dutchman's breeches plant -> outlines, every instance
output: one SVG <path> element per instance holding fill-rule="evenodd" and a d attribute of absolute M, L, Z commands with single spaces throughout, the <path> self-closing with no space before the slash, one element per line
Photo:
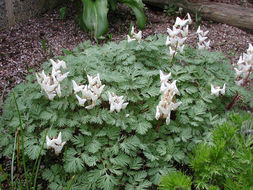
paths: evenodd
<path fill-rule="evenodd" d="M 58 57 L 58 61 L 51 60 L 43 64 L 44 70 L 36 75 L 28 75 L 26 83 L 19 84 L 14 90 L 17 96 L 17 101 L 23 122 L 25 155 L 30 160 L 37 159 L 45 136 L 46 142 L 41 155 L 46 157 L 42 161 L 45 168 L 40 170 L 43 179 L 47 181 L 48 189 L 61 189 L 67 186 L 67 181 L 75 175 L 71 189 L 147 189 L 157 186 L 162 175 L 175 170 L 180 166 L 187 169 L 189 162 L 189 155 L 196 144 L 210 140 L 210 133 L 215 125 L 223 120 L 227 106 L 232 104 L 234 94 L 240 94 L 240 103 L 252 106 L 252 97 L 247 89 L 242 86 L 237 86 L 234 82 L 249 77 L 238 72 L 249 72 L 248 65 L 252 63 L 251 49 L 242 57 L 243 61 L 237 68 L 237 75 L 230 63 L 221 53 L 210 52 L 204 48 L 196 50 L 184 44 L 191 19 L 189 15 L 185 21 L 178 18 L 172 30 L 168 28 L 169 36 L 157 35 L 142 39 L 141 32 L 136 34 L 133 27 L 132 35 L 118 44 L 111 42 L 101 46 L 93 46 L 88 42 L 81 43 L 70 55 Z M 3 155 L 11 156 L 14 150 L 14 137 L 19 125 L 19 121 L 12 95 L 5 101 L 0 130 L 1 146 Z M 233 107 L 237 110 L 238 101 Z M 209 43 L 205 43 L 202 38 L 206 48 Z"/>

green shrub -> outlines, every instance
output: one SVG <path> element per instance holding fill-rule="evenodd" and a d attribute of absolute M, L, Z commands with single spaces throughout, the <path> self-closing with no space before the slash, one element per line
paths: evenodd
<path fill-rule="evenodd" d="M 140 43 L 136 41 L 129 43 L 123 41 L 118 44 L 114 43 L 109 43 L 102 46 L 91 46 L 89 42 L 85 42 L 76 48 L 73 53 L 65 57 L 58 57 L 67 63 L 68 77 L 61 82 L 62 96 L 50 101 L 41 89 L 34 75 L 27 76 L 27 82 L 16 85 L 15 90 L 24 128 L 24 136 L 25 156 L 31 160 L 35 160 L 39 155 L 40 148 L 43 142 L 44 135 L 48 130 L 48 136 L 52 137 L 61 132 L 63 140 L 67 142 L 59 156 L 55 155 L 53 151 L 44 150 L 40 153 L 44 156 L 42 160 L 44 167 L 43 178 L 48 181 L 49 189 L 58 189 L 67 186 L 67 181 L 75 174 L 71 189 L 145 189 L 158 184 L 162 175 L 174 170 L 176 165 L 185 165 L 190 163 L 187 155 L 199 142 L 208 141 L 213 126 L 220 122 L 225 113 L 225 107 L 231 100 L 236 90 L 243 96 L 245 102 L 250 96 L 248 91 L 234 84 L 235 77 L 232 67 L 221 53 L 213 53 L 206 51 L 200 51 L 185 47 L 184 53 L 177 55 L 171 64 L 168 48 L 164 45 L 166 40 L 165 36 L 153 36 Z M 178 93 L 177 100 L 183 102 L 171 115 L 171 121 L 169 125 L 165 125 L 165 120 L 158 121 L 155 119 L 156 107 L 160 100 L 159 95 L 160 84 L 159 73 L 160 69 L 166 73 L 172 72 L 172 80 L 177 80 Z M 99 100 L 93 109 L 88 110 L 80 106 L 73 92 L 72 79 L 78 83 L 87 84 L 86 74 L 94 76 L 99 72 L 102 83 L 105 87 L 102 93 L 103 103 Z M 2 146 L 3 154 L 8 156 L 12 154 L 15 133 L 19 124 L 18 116 L 15 107 L 13 97 L 9 96 L 5 102 L 3 114 L 0 123 L 0 146 Z M 107 92 L 113 92 L 124 97 L 125 101 L 130 102 L 125 109 L 118 112 L 110 113 L 108 101 Z M 210 88 L 211 83 L 215 85 L 227 85 L 226 94 L 220 97 L 212 96 Z M 49 73 L 52 65 L 47 61 L 44 65 L 45 73 Z M 157 133 L 155 129 L 159 123 L 160 128 Z"/>
<path fill-rule="evenodd" d="M 245 133 L 253 128 L 253 117 L 249 114 L 241 115 L 237 114 L 233 114 L 228 121 L 222 124 L 217 126 L 214 130 L 212 134 L 212 141 L 211 145 L 206 144 L 202 143 L 196 148 L 190 162 L 192 167 L 194 171 L 194 183 L 197 189 L 212 189 L 216 186 L 215 188 L 228 189 L 251 189 L 253 186 L 252 177 L 253 179 L 253 154 L 252 150 L 253 138 L 250 134 Z"/>
<path fill-rule="evenodd" d="M 170 174 L 166 175 L 163 176 L 160 182 L 159 187 L 160 190 L 191 190 L 191 178 L 187 176 L 180 172 L 171 172 Z"/>

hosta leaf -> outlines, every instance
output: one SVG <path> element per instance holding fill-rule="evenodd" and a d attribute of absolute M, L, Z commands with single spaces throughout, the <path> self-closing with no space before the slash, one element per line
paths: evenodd
<path fill-rule="evenodd" d="M 144 29 L 146 21 L 146 19 L 143 9 L 144 8 L 141 0 L 118 0 L 123 3 L 124 3 L 130 7 L 134 13 L 136 17 L 138 26 L 140 27 L 138 28 Z"/>
<path fill-rule="evenodd" d="M 83 4 L 83 15 L 82 17 L 83 21 L 88 29 L 94 32 L 94 36 L 96 39 L 106 33 L 108 29 L 108 24 L 107 15 L 108 9 L 107 0 L 95 0 L 97 1 L 89 0 L 82 0 Z"/>

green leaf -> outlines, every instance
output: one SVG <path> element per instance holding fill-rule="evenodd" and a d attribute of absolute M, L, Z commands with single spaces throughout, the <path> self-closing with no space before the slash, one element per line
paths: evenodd
<path fill-rule="evenodd" d="M 148 129 L 152 128 L 152 126 L 150 122 L 144 121 L 140 121 L 142 122 L 138 122 L 136 125 L 136 132 L 139 134 L 143 135 L 147 133 Z"/>
<path fill-rule="evenodd" d="M 87 151 L 92 152 L 90 153 L 94 153 L 98 152 L 101 147 L 101 143 L 100 142 L 96 140 L 92 140 L 86 147 Z"/>
<path fill-rule="evenodd" d="M 108 28 L 108 22 L 107 17 L 108 9 L 107 0 L 95 0 L 97 1 L 91 0 L 82 0 L 83 6 L 83 15 L 82 17 L 83 21 L 88 29 L 94 32 L 94 38 L 97 39 L 101 36 L 107 32 Z"/>
<path fill-rule="evenodd" d="M 83 169 L 84 165 L 82 159 L 80 157 L 76 157 L 77 152 L 73 149 L 71 149 L 67 151 L 66 156 L 64 159 L 65 165 L 64 163 L 64 168 L 67 172 L 72 173 L 79 171 L 81 171 Z"/>
<path fill-rule="evenodd" d="M 97 157 L 93 156 L 89 156 L 88 154 L 84 153 L 81 155 L 82 160 L 83 159 L 85 163 L 86 164 L 91 167 L 96 165 L 97 161 L 98 161 Z"/>
<path fill-rule="evenodd" d="M 134 13 L 136 17 L 138 26 L 140 29 L 144 29 L 146 21 L 145 12 L 144 14 L 143 8 L 144 8 L 141 0 L 118 0 L 123 3 L 124 3 L 130 7 Z"/>

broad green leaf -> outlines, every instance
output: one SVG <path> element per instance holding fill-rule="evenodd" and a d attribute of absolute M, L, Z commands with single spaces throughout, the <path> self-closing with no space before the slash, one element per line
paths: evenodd
<path fill-rule="evenodd" d="M 130 7 L 134 13 L 136 17 L 138 26 L 140 29 L 144 29 L 146 21 L 145 12 L 144 14 L 143 7 L 144 9 L 143 4 L 141 0 L 118 0 L 123 3 L 124 3 Z"/>
<path fill-rule="evenodd" d="M 107 14 L 108 13 L 107 0 L 82 0 L 83 4 L 83 21 L 88 29 L 92 31 L 94 34 L 94 38 L 97 39 L 101 36 L 106 33 L 108 29 L 108 25 Z"/>

